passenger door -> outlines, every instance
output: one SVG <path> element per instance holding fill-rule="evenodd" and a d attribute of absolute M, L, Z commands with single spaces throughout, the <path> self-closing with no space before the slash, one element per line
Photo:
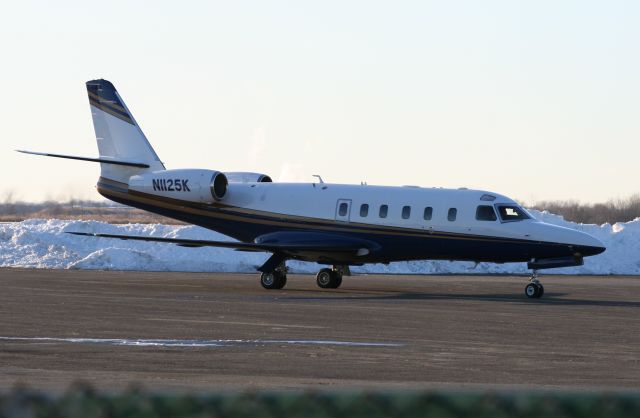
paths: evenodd
<path fill-rule="evenodd" d="M 349 222 L 350 217 L 351 201 L 350 199 L 338 199 L 336 207 L 335 219 L 341 221 L 345 222 Z"/>

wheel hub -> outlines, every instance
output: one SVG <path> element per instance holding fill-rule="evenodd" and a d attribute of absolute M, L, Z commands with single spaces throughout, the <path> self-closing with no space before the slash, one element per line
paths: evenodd
<path fill-rule="evenodd" d="M 262 280 L 265 285 L 269 286 L 273 285 L 275 279 L 273 273 L 268 273 L 263 276 Z"/>
<path fill-rule="evenodd" d="M 327 273 L 321 273 L 319 280 L 320 283 L 324 285 L 328 285 L 331 279 L 330 275 Z"/>

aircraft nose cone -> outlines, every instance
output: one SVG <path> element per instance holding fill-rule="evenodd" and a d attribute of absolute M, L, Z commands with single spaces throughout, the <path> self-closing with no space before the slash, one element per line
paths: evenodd
<path fill-rule="evenodd" d="M 607 248 L 603 245 L 599 246 L 578 246 L 577 251 L 583 256 L 591 256 L 603 253 L 606 249 Z"/>
<path fill-rule="evenodd" d="M 585 233 L 579 232 L 580 236 L 578 241 L 578 245 L 576 245 L 576 250 L 583 256 L 591 256 L 603 253 L 606 249 L 605 245 L 601 241 L 594 237 L 590 235 Z"/>

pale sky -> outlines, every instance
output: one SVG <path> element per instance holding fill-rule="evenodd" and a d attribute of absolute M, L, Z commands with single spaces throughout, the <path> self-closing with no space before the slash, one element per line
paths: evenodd
<path fill-rule="evenodd" d="M 482 188 L 523 200 L 574 199 L 589 203 L 640 193 L 640 1 L 315 1 L 24 1 L 3 3 L 0 15 L 1 74 L 0 129 L 0 201 L 9 193 L 22 200 L 100 198 L 94 188 L 99 172 L 98 164 L 24 155 L 12 152 L 13 148 L 93 156 L 98 155 L 84 82 L 101 77 L 113 82 L 167 168 L 201 167 L 226 171 L 259 171 L 281 181 L 310 181 L 313 174 L 321 174 L 327 182 Z"/>

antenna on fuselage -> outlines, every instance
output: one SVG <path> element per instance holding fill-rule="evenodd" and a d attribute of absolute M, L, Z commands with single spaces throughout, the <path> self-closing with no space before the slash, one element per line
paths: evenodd
<path fill-rule="evenodd" d="M 324 183 L 324 182 L 321 176 L 316 174 L 317 175 L 312 175 L 313 177 L 317 177 L 319 181 L 319 183 L 322 183 L 320 184 Z"/>

